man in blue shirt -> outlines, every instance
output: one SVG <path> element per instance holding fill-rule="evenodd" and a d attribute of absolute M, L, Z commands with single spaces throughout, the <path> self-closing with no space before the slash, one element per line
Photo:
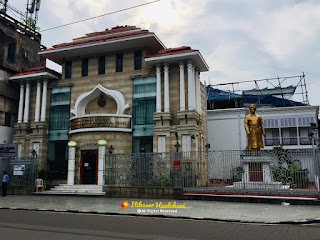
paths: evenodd
<path fill-rule="evenodd" d="M 9 177 L 6 170 L 5 172 L 4 170 L 3 174 L 2 185 L 2 196 L 7 196 L 7 185 L 9 181 Z"/>

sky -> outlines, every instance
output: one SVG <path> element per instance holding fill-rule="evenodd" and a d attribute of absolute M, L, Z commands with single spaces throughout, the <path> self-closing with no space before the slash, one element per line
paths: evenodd
<path fill-rule="evenodd" d="M 90 32 L 101 31 L 119 25 L 133 25 L 154 32 L 167 47 L 189 46 L 200 51 L 210 68 L 209 72 L 201 73 L 201 81 L 205 81 L 210 84 L 216 84 L 288 76 L 296 76 L 305 73 L 309 100 L 311 105 L 320 105 L 319 91 L 320 59 L 320 0 L 182 0 L 160 0 L 160 1 L 141 7 L 69 26 L 42 32 L 42 44 L 49 48 L 55 44 L 72 41 L 73 38 L 82 36 Z M 146 0 L 42 0 L 39 13 L 38 24 L 40 31 L 52 27 L 134 6 L 153 1 Z M 25 12 L 27 0 L 9 0 L 9 4 Z M 48 62 L 48 67 L 58 70 L 62 69 Z M 299 79 L 292 79 L 289 85 L 296 85 Z M 272 85 L 266 85 L 265 87 L 272 87 Z"/>

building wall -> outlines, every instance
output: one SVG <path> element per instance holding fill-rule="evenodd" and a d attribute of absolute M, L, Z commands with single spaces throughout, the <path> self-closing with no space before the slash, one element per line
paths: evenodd
<path fill-rule="evenodd" d="M 208 110 L 208 141 L 211 146 L 210 151 L 231 150 L 244 150 L 247 146 L 247 136 L 244 127 L 244 119 L 247 114 L 249 114 L 249 110 L 242 108 L 236 108 L 232 109 L 212 110 Z M 296 107 L 270 108 L 258 108 L 256 112 L 257 114 L 261 115 L 263 120 L 273 118 L 278 119 L 296 116 L 308 116 L 313 115 L 315 119 L 317 119 L 319 108 L 318 106 L 300 106 Z M 311 145 L 301 146 L 303 145 L 298 146 L 290 145 L 283 148 L 311 148 Z M 285 128 L 283 132 L 285 136 L 289 137 L 289 128 Z M 305 129 L 301 129 L 301 134 L 306 135 L 307 130 Z M 264 149 L 272 149 L 274 146 L 265 146 Z"/>
<path fill-rule="evenodd" d="M 210 151 L 233 150 L 244 150 L 247 145 L 247 138 L 246 133 L 244 127 L 244 120 L 246 113 L 246 109 L 243 108 L 239 109 L 234 109 L 212 110 L 207 111 L 208 136 L 208 141 L 210 145 Z"/>
<path fill-rule="evenodd" d="M 14 128 L 12 127 L 0 126 L 0 144 L 7 144 L 12 143 L 14 131 Z"/>
<path fill-rule="evenodd" d="M 119 91 L 124 95 L 126 101 L 130 106 L 130 108 L 126 110 L 124 114 L 132 115 L 132 95 L 133 88 L 132 79 L 137 76 L 147 76 L 151 74 L 149 69 L 142 60 L 142 70 L 134 70 L 134 52 L 142 49 L 130 49 L 123 51 L 123 72 L 116 72 L 116 54 L 121 52 L 101 53 L 101 56 L 106 56 L 105 74 L 98 74 L 98 62 L 99 56 L 85 56 L 65 60 L 72 60 L 72 76 L 69 80 L 65 78 L 65 64 L 63 64 L 62 77 L 57 86 L 71 85 L 71 98 L 70 105 L 71 109 L 74 108 L 77 98 L 84 93 L 93 90 L 99 83 L 106 88 Z M 132 133 L 114 132 L 90 132 L 86 133 L 76 133 L 69 136 L 69 141 L 76 141 L 80 146 L 84 143 L 95 143 L 99 140 L 104 139 L 108 141 L 107 149 L 108 148 L 113 145 L 115 154 L 132 153 Z M 98 106 L 97 102 L 99 97 L 90 102 L 87 106 L 86 110 L 86 114 L 104 113 L 115 114 L 117 108 L 116 103 L 112 98 L 108 97 L 106 99 L 106 106 L 102 108 Z M 88 76 L 84 77 L 81 76 L 82 70 L 82 59 L 88 58 Z M 80 151 L 86 149 L 78 146 L 76 159 L 80 162 Z M 146 50 L 142 50 L 142 56 L 144 60 L 146 54 Z M 74 116 L 70 113 L 70 117 Z"/>
<path fill-rule="evenodd" d="M 0 14 L 0 68 L 8 70 L 9 74 L 13 73 L 22 72 L 23 69 L 39 66 L 43 66 L 45 64 L 45 60 L 41 58 L 38 54 L 40 50 L 41 40 L 41 35 L 38 33 L 34 33 L 27 31 L 23 24 L 8 16 Z M 8 49 L 9 43 L 15 43 L 16 47 L 15 62 L 8 61 Z M 25 51 L 27 51 L 28 57 L 25 56 Z"/>
<path fill-rule="evenodd" d="M 25 26 L 23 24 L 12 18 L 3 14 L 0 14 L 0 69 L 7 77 L 15 73 L 22 72 L 23 69 L 45 65 L 45 60 L 37 54 L 40 50 L 41 42 L 41 35 L 38 33 L 34 33 L 26 30 Z M 19 91 L 19 87 L 18 83 L 9 81 L 6 79 L 0 79 L 0 112 L 7 112 L 13 114 L 13 122 L 16 121 L 18 111 Z M 9 43 L 13 43 L 16 44 L 15 57 L 15 62 L 8 61 L 8 53 Z M 10 131 L 5 131 L 1 137 L 7 143 L 12 143 L 14 129 L 12 124 Z"/>

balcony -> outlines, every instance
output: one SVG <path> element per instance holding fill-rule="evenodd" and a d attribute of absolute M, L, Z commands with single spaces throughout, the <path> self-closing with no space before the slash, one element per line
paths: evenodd
<path fill-rule="evenodd" d="M 279 145 L 280 143 L 280 138 L 265 138 L 265 146 L 272 146 Z"/>
<path fill-rule="evenodd" d="M 282 138 L 282 145 L 298 145 L 298 140 L 295 136 L 295 138 L 290 137 L 292 138 Z"/>
<path fill-rule="evenodd" d="M 70 119 L 70 129 L 69 134 L 84 132 L 132 132 L 131 121 L 132 115 L 106 114 L 95 114 L 93 115 L 86 115 L 82 117 L 74 117 Z"/>
<path fill-rule="evenodd" d="M 264 138 L 265 146 L 273 146 L 281 144 L 284 145 L 312 145 L 311 139 L 308 137 L 300 137 L 299 139 L 294 137 L 288 138 L 282 138 L 282 140 L 281 142 L 279 137 L 277 138 Z M 313 143 L 316 144 L 316 143 L 317 142 Z"/>
<path fill-rule="evenodd" d="M 300 145 L 312 145 L 312 142 L 310 138 L 308 137 L 300 137 Z M 313 143 L 316 144 L 316 141 Z"/>

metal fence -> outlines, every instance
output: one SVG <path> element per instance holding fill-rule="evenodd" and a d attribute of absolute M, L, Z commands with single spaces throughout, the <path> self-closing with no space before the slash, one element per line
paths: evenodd
<path fill-rule="evenodd" d="M 224 151 L 208 152 L 208 187 L 220 189 L 224 188 L 231 189 L 283 189 L 306 190 L 314 191 L 319 189 L 318 179 L 319 173 L 319 157 L 316 157 L 316 152 L 311 149 L 304 149 L 290 150 L 279 148 L 280 149 L 255 151 Z"/>
<path fill-rule="evenodd" d="M 167 188 L 171 187 L 182 188 L 185 183 L 197 185 L 206 185 L 207 179 L 207 152 L 192 152 L 174 153 L 170 153 L 152 153 L 130 154 L 124 154 L 108 155 L 106 159 L 105 182 L 107 186 L 122 187 L 158 187 Z"/>
<path fill-rule="evenodd" d="M 38 170 L 38 158 L 0 158 L 0 174 L 1 178 L 3 175 L 3 171 L 7 171 L 9 177 L 9 181 L 8 185 L 11 186 L 29 187 L 33 187 L 35 184 L 35 179 L 37 178 Z"/>
<path fill-rule="evenodd" d="M 164 188 L 168 187 L 189 188 L 236 189 L 287 189 L 319 191 L 319 165 L 320 153 L 310 149 L 306 149 L 288 150 L 280 148 L 279 149 L 255 151 L 222 151 L 200 152 L 160 153 L 132 154 L 123 154 L 108 155 L 106 159 L 105 181 L 107 186 L 122 187 L 160 187 Z"/>
<path fill-rule="evenodd" d="M 109 186 L 126 187 L 174 187 L 174 176 L 175 174 L 172 167 L 173 163 L 173 159 L 177 156 L 171 153 L 162 153 L 158 154 L 150 153 L 143 154 L 109 154 L 106 159 L 105 183 Z"/>

